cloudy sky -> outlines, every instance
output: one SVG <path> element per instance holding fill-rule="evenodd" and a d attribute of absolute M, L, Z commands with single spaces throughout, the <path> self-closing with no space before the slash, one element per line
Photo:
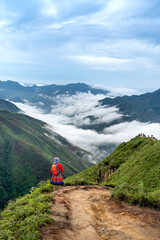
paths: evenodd
<path fill-rule="evenodd" d="M 100 84 L 112 87 L 139 89 L 145 91 L 151 90 L 159 88 L 160 64 L 160 2 L 157 0 L 91 0 L 24 0 L 0 0 L 0 80 L 16 80 L 23 83 L 43 83 L 48 84 L 52 83 L 61 84 L 65 84 L 71 82 L 84 82 L 91 85 Z"/>

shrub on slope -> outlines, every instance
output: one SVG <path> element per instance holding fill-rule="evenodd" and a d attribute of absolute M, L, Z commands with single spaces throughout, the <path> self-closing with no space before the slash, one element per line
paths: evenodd
<path fill-rule="evenodd" d="M 33 240 L 40 239 L 39 227 L 43 226 L 53 221 L 49 215 L 50 209 L 49 202 L 54 200 L 50 194 L 45 194 L 45 192 L 52 191 L 52 186 L 48 184 L 44 183 L 40 183 L 37 188 L 33 189 L 30 194 L 16 200 L 17 201 L 10 202 L 5 210 L 1 213 L 0 218 L 0 239 L 6 240 L 10 239 L 15 240 L 22 240 L 26 239 L 29 240 Z"/>

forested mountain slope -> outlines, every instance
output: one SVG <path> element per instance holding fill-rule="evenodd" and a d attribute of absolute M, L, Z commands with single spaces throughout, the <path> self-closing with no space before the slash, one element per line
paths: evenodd
<path fill-rule="evenodd" d="M 33 186 L 40 181 L 48 179 L 50 177 L 49 173 L 51 165 L 53 161 L 53 157 L 58 156 L 64 168 L 64 177 L 66 177 L 79 172 L 93 165 L 87 161 L 79 157 L 68 149 L 58 143 L 45 135 L 47 131 L 44 127 L 45 123 L 24 115 L 20 114 L 11 113 L 6 111 L 0 111 L 0 197 L 0 207 L 2 207 L 6 204 L 8 200 L 13 199 L 18 196 L 27 193 L 30 189 Z"/>

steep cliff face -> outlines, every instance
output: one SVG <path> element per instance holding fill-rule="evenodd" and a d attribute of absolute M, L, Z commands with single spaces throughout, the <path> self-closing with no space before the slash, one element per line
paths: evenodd
<path fill-rule="evenodd" d="M 113 168 L 111 168 L 106 171 L 104 177 L 103 181 L 105 181 L 110 177 L 112 173 L 113 173 L 118 169 L 115 167 Z"/>

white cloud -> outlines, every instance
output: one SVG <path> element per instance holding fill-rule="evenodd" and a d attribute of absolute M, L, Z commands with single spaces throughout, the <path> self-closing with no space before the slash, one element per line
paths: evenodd
<path fill-rule="evenodd" d="M 156 138 L 160 139 L 160 124 L 152 123 L 142 123 L 138 121 L 126 122 L 105 128 L 103 132 L 99 133 L 94 130 L 88 129 L 83 129 L 79 126 L 84 125 L 91 125 L 92 121 L 87 116 L 94 116 L 95 118 L 94 123 L 108 123 L 121 118 L 122 116 L 119 112 L 118 108 L 114 107 L 110 107 L 106 108 L 98 104 L 98 101 L 104 97 L 104 95 L 97 95 L 95 96 L 90 93 L 78 93 L 72 97 L 68 96 L 60 96 L 56 98 L 57 104 L 52 106 L 52 112 L 49 114 L 44 113 L 42 109 L 37 108 L 27 102 L 25 104 L 19 103 L 15 103 L 18 107 L 24 111 L 24 113 L 30 116 L 43 121 L 50 125 L 55 132 L 61 135 L 70 141 L 74 145 L 76 145 L 90 152 L 97 158 L 101 160 L 108 155 L 108 148 L 113 145 L 118 145 L 122 142 L 127 141 L 134 137 L 140 133 L 144 133 L 147 135 L 153 134 Z"/>
<path fill-rule="evenodd" d="M 133 65 L 134 60 L 130 59 L 115 58 L 111 57 L 101 57 L 90 55 L 85 55 L 83 56 L 70 56 L 69 58 L 74 60 L 82 64 L 85 64 L 90 66 L 94 68 L 94 69 L 111 70 L 125 70 L 130 68 L 131 71 L 132 67 L 131 69 L 131 62 Z M 127 65 L 128 63 L 130 64 L 129 66 Z"/>
<path fill-rule="evenodd" d="M 154 4 L 149 1 L 143 0 L 132 0 L 132 2 L 127 0 L 110 0 L 105 2 L 105 6 L 99 11 L 90 15 L 89 17 L 87 16 L 81 17 L 81 22 L 84 24 L 95 24 L 105 26 L 112 30 L 116 28 L 118 32 L 120 26 L 123 28 L 127 26 L 132 26 L 138 19 L 139 23 L 141 23 L 140 19 L 144 19 L 142 14 L 149 10 Z"/>
<path fill-rule="evenodd" d="M 63 24 L 59 23 L 55 23 L 51 25 L 50 24 L 49 28 L 54 29 L 59 29 L 63 28 Z"/>
<path fill-rule="evenodd" d="M 124 63 L 132 61 L 129 59 L 121 59 L 108 57 L 104 57 L 90 56 L 76 56 L 74 57 L 75 56 L 71 57 L 78 61 L 83 62 L 90 64 L 90 63 L 98 65 L 97 64 L 103 65 L 104 63 L 104 65 L 107 64 L 111 64 Z"/>
<path fill-rule="evenodd" d="M 88 78 L 96 82 L 100 81 L 105 83 L 107 70 L 111 82 L 114 77 L 117 84 L 125 86 L 127 81 L 128 86 L 134 86 L 129 83 L 135 81 L 132 76 L 139 78 L 142 86 L 147 77 L 148 83 L 151 78 L 155 83 L 159 76 L 160 48 L 158 44 L 159 35 L 158 30 L 160 22 L 160 18 L 158 13 L 159 5 L 158 1 L 140 0 L 135 0 L 131 1 L 127 0 L 103 0 L 95 1 L 87 0 L 75 1 L 71 0 L 59 1 L 52 0 L 14 1 L 5 0 L 0 3 L 1 14 L 0 19 L 0 35 L 1 43 L 0 50 L 1 54 L 0 59 L 0 65 L 4 64 L 5 68 L 0 71 L 3 76 L 9 75 L 10 79 L 19 77 L 26 78 L 34 83 L 39 79 L 45 81 L 60 81 L 66 82 L 70 79 L 84 79 L 83 81 L 89 82 Z M 68 60 L 67 56 L 72 56 L 72 60 Z M 149 76 L 146 70 L 152 72 Z M 13 63 L 11 67 L 9 63 Z M 29 66 L 34 64 L 37 66 Z M 20 75 L 20 68 L 22 72 Z"/>
<path fill-rule="evenodd" d="M 127 122 L 121 123 L 117 125 L 110 126 L 109 128 L 104 129 L 104 134 L 109 135 L 110 135 L 110 140 L 118 144 L 121 142 L 130 140 L 132 138 L 141 133 L 144 133 L 147 137 L 149 134 L 149 136 L 153 135 L 158 139 L 160 139 L 160 124 L 158 123 L 144 123 L 137 121 L 133 121 L 131 122 Z"/>
<path fill-rule="evenodd" d="M 9 22 L 5 20 L 0 20 L 0 26 L 3 26 L 9 24 Z"/>
<path fill-rule="evenodd" d="M 57 97 L 57 105 L 53 105 L 52 108 L 52 114 L 56 115 L 59 119 L 59 121 L 61 121 L 66 124 L 73 124 L 76 126 L 89 125 L 93 124 L 91 120 L 87 117 L 92 115 L 95 119 L 94 124 L 106 122 L 108 123 L 113 121 L 114 120 L 119 119 L 123 116 L 119 112 L 119 111 L 116 107 L 112 107 L 104 108 L 104 107 L 100 105 L 98 101 L 106 97 L 108 95 L 103 95 L 101 94 L 96 96 L 90 93 L 77 93 L 76 95 L 72 96 L 68 96 L 66 95 Z"/>
<path fill-rule="evenodd" d="M 53 1 L 49 0 L 42 0 L 42 1 L 44 4 L 43 8 L 42 13 L 47 16 L 56 16 L 57 15 L 57 11 L 56 6 Z"/>
<path fill-rule="evenodd" d="M 134 89 L 126 88 L 119 87 L 119 88 L 108 87 L 100 84 L 98 84 L 91 87 L 98 89 L 107 90 L 110 92 L 107 95 L 107 97 L 113 98 L 115 97 L 127 95 L 128 96 L 134 95 L 138 95 L 142 94 L 142 93 Z"/>
<path fill-rule="evenodd" d="M 159 69 L 159 66 L 150 59 L 148 58 L 137 58 L 133 59 L 121 58 L 105 57 L 101 57 L 90 55 L 86 55 L 82 56 L 69 56 L 68 58 L 72 59 L 84 65 L 87 65 L 94 69 L 100 70 L 119 71 L 130 71 L 142 69 L 150 70 L 154 68 L 155 69 Z"/>
<path fill-rule="evenodd" d="M 106 12 L 110 14 L 111 16 L 111 14 L 115 14 L 116 12 L 116 14 L 123 11 L 127 8 L 128 8 L 129 4 L 130 3 L 126 0 L 112 0 L 108 1 L 106 9 Z"/>
<path fill-rule="evenodd" d="M 71 21 L 65 21 L 54 23 L 48 26 L 48 28 L 55 29 L 60 29 L 66 26 L 68 26 L 75 23 L 75 21 L 73 20 L 69 20 Z"/>

